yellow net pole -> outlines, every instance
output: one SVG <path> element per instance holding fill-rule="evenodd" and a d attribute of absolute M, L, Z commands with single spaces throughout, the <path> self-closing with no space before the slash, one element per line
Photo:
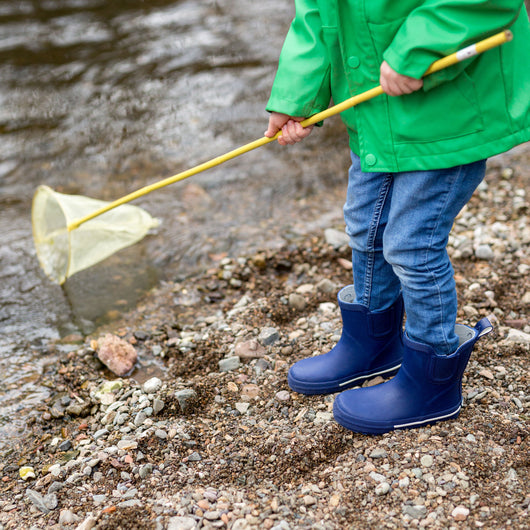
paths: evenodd
<path fill-rule="evenodd" d="M 125 196 L 86 216 L 71 222 L 68 226 L 68 231 L 72 231 L 84 223 L 110 210 L 161 188 L 185 179 L 235 158 L 243 154 L 272 142 L 281 136 L 281 131 L 272 137 L 263 137 L 187 170 L 142 188 Z M 428 75 L 505 43 L 513 39 L 512 31 L 506 30 L 480 41 L 434 62 L 423 75 Z M 312 116 L 300 123 L 304 127 L 312 125 L 384 93 L 382 87 L 378 86 L 346 100 Z"/>

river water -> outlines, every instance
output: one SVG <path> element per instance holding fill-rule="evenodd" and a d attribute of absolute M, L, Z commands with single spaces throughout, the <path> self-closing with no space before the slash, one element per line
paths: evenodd
<path fill-rule="evenodd" d="M 49 346 L 63 336 L 96 332 L 98 327 L 135 305 L 145 292 L 161 281 L 193 275 L 209 264 L 212 255 L 235 254 L 279 242 L 277 233 L 303 216 L 312 218 L 303 197 L 321 195 L 321 205 L 336 198 L 336 188 L 343 187 L 347 153 L 345 133 L 335 118 L 303 144 L 287 149 L 269 145 L 187 181 L 154 193 L 135 202 L 163 221 L 155 234 L 98 265 L 69 279 L 62 288 L 49 281 L 38 266 L 32 240 L 30 215 L 32 195 L 39 184 L 46 184 L 59 191 L 112 200 L 261 137 L 267 125 L 265 106 L 283 39 L 293 13 L 292 2 L 281 0 L 258 2 L 251 0 L 168 0 L 112 2 L 101 0 L 0 0 L 0 450 L 23 435 L 28 415 L 49 393 L 36 382 L 40 371 L 73 346 Z"/>

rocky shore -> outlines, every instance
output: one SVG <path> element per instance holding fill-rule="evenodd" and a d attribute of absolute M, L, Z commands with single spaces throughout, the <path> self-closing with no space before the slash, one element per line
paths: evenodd
<path fill-rule="evenodd" d="M 372 437 L 351 433 L 335 424 L 331 413 L 334 396 L 302 396 L 288 390 L 286 372 L 295 360 L 330 349 L 340 336 L 340 317 L 336 301 L 336 290 L 351 281 L 350 252 L 340 223 L 317 233 L 280 234 L 286 242 L 281 248 L 238 257 L 217 256 L 211 268 L 196 278 L 161 284 L 133 311 L 94 337 L 65 337 L 62 345 L 71 344 L 70 352 L 47 366 L 41 380 L 53 390 L 53 397 L 41 406 L 23 444 L 12 448 L 0 461 L 0 529 L 158 529 L 183 530 L 220 528 L 269 530 L 420 527 L 435 528 L 530 528 L 529 456 L 530 408 L 529 378 L 530 236 L 527 154 L 509 164 L 490 162 L 488 177 L 456 221 L 449 247 L 454 263 L 460 302 L 459 321 L 473 326 L 483 316 L 490 317 L 496 331 L 478 343 L 464 376 L 464 406 L 459 419 L 429 427 Z M 141 359 L 155 357 L 164 368 L 161 373 L 142 382 L 113 374 L 98 359 L 99 340 L 106 332 L 129 344 Z"/>

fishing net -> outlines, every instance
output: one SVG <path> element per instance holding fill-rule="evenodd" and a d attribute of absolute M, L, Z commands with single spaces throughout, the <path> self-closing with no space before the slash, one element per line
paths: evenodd
<path fill-rule="evenodd" d="M 68 277 L 101 261 L 118 251 L 139 241 L 146 235 L 148 231 L 158 225 L 158 221 L 150 216 L 145 210 L 129 204 L 121 205 L 77 226 L 74 222 L 103 208 L 110 203 L 77 195 L 69 195 L 56 192 L 47 186 L 39 186 L 33 198 L 32 213 L 32 222 L 34 242 L 40 264 L 47 276 L 61 285 Z"/>

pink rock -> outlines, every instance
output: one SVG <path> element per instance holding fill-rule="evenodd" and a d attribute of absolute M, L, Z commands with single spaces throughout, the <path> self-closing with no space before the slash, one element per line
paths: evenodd
<path fill-rule="evenodd" d="M 131 372 L 138 358 L 135 348 L 129 343 L 112 334 L 107 334 L 98 340 L 98 347 L 97 354 L 102 363 L 114 373 L 119 376 L 123 376 Z"/>
<path fill-rule="evenodd" d="M 267 350 L 262 346 L 259 343 L 256 339 L 252 339 L 247 341 L 236 344 L 235 349 L 235 355 L 243 359 L 260 358 L 264 356 Z"/>

